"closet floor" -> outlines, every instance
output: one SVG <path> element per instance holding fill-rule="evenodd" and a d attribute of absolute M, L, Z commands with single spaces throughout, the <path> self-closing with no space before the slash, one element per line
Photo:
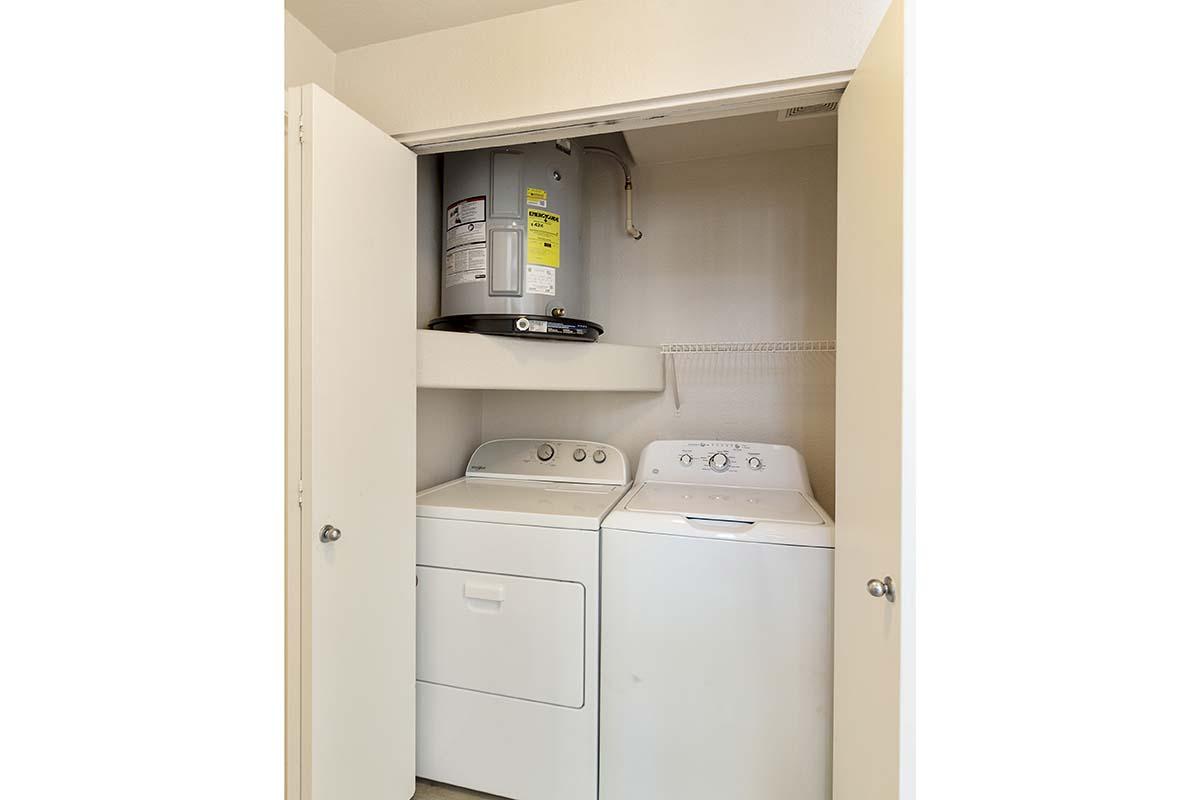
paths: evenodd
<path fill-rule="evenodd" d="M 416 782 L 416 792 L 413 800 L 504 800 L 494 795 L 485 794 L 447 785 L 427 781 L 418 778 Z"/>

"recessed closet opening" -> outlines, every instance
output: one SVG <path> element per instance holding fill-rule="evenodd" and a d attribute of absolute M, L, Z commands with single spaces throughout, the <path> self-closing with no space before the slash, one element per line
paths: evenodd
<path fill-rule="evenodd" d="M 633 345 L 655 354 L 662 371 L 661 391 L 562 391 L 555 364 L 522 361 L 524 385 L 506 388 L 418 388 L 417 490 L 461 476 L 473 448 L 485 440 L 510 437 L 555 437 L 606 442 L 622 449 L 635 467 L 640 450 L 652 440 L 698 437 L 792 445 L 805 456 L 816 499 L 834 515 L 834 414 L 837 200 L 837 115 L 830 109 L 798 118 L 774 111 L 574 138 L 572 146 L 605 148 L 621 155 L 631 174 L 635 224 L 644 235 L 638 240 L 627 234 L 625 177 L 613 158 L 589 156 L 583 160 L 582 248 L 586 268 L 585 315 L 605 328 L 598 342 L 552 342 L 539 346 L 570 349 Z M 442 193 L 443 154 L 418 158 L 418 329 L 439 316 L 443 273 L 443 229 L 446 207 Z M 623 362 L 619 359 L 601 366 L 622 390 Z"/>

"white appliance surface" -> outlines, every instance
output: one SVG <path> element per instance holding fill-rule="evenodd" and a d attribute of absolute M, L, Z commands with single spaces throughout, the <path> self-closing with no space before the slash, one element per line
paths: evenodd
<path fill-rule="evenodd" d="M 802 457 L 789 447 L 740 442 L 671 441 L 648 444 L 639 464 L 637 485 L 602 525 L 602 590 L 600 799 L 609 800 L 755 798 L 759 800 L 826 800 L 830 796 L 832 673 L 832 521 L 812 498 Z"/>
<path fill-rule="evenodd" d="M 791 447 L 753 443 L 719 442 L 655 441 L 643 450 L 634 487 L 602 523 L 607 528 L 695 537 L 819 547 L 833 547 L 833 521 L 811 496 L 811 489 L 803 457 Z M 713 462 L 723 455 L 727 461 L 719 464 Z"/>
<path fill-rule="evenodd" d="M 605 528 L 694 537 L 819 547 L 833 547 L 833 529 L 831 520 L 814 500 L 797 491 L 765 489 L 761 490 L 719 485 L 644 483 L 630 492 L 604 522 Z"/>
<path fill-rule="evenodd" d="M 711 484 L 768 489 L 782 489 L 799 491 L 808 496 L 813 495 L 805 461 L 799 452 L 790 446 L 755 443 L 702 440 L 663 440 L 650 443 L 644 448 L 634 483 L 638 484 L 649 481 L 662 482 Z"/>
<path fill-rule="evenodd" d="M 691 517 L 733 520 L 762 520 L 804 525 L 828 525 L 827 520 L 804 495 L 797 491 L 748 489 L 741 487 L 708 486 L 691 484 L 672 484 L 647 482 L 635 491 L 624 507 L 628 510 L 658 513 L 682 513 Z"/>
<path fill-rule="evenodd" d="M 629 481 L 627 462 L 623 454 L 611 445 L 587 441 L 535 439 L 503 439 L 486 442 L 475 451 L 467 466 L 466 475 L 525 480 L 542 480 L 611 485 L 626 485 Z"/>
<path fill-rule="evenodd" d="M 499 522 L 560 528 L 598 530 L 603 517 L 621 498 L 625 488 L 624 484 L 609 485 L 532 480 L 464 477 L 417 494 L 417 514 L 421 517 Z"/>
<path fill-rule="evenodd" d="M 629 486 L 625 455 L 607 444 L 561 440 L 499 440 L 481 445 L 471 457 L 466 476 L 417 495 L 417 774 L 426 778 L 520 800 L 593 800 L 597 797 L 600 522 Z"/>
<path fill-rule="evenodd" d="M 417 616 L 423 621 L 417 636 L 417 676 L 421 681 L 574 708 L 583 707 L 585 602 L 582 583 L 418 566 L 417 571 L 420 587 Z M 469 641 L 476 652 L 489 654 L 489 658 L 463 658 L 461 644 Z"/>

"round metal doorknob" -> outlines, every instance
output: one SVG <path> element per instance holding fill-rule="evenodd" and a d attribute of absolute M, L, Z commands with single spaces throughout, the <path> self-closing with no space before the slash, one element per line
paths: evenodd
<path fill-rule="evenodd" d="M 342 537 L 342 532 L 337 528 L 332 525 L 326 524 L 320 531 L 319 537 L 321 542 L 329 543 L 338 541 Z"/>
<path fill-rule="evenodd" d="M 877 598 L 885 597 L 890 602 L 894 602 L 895 598 L 894 585 L 891 576 L 887 576 L 882 579 L 875 578 L 871 579 L 867 583 L 867 590 L 870 595 Z"/>

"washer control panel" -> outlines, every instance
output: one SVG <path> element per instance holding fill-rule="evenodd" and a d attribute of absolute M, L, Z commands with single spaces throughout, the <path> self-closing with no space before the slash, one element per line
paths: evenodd
<path fill-rule="evenodd" d="M 723 485 L 768 488 L 795 489 L 812 494 L 804 459 L 794 448 L 784 445 L 734 441 L 700 440 L 665 440 L 653 442 L 644 449 L 638 467 L 637 480 L 683 483 L 714 483 Z"/>
<path fill-rule="evenodd" d="M 629 474 L 627 460 L 621 451 L 609 444 L 584 441 L 544 439 L 502 439 L 484 443 L 473 453 L 466 470 L 466 476 L 619 485 L 628 484 Z"/>

